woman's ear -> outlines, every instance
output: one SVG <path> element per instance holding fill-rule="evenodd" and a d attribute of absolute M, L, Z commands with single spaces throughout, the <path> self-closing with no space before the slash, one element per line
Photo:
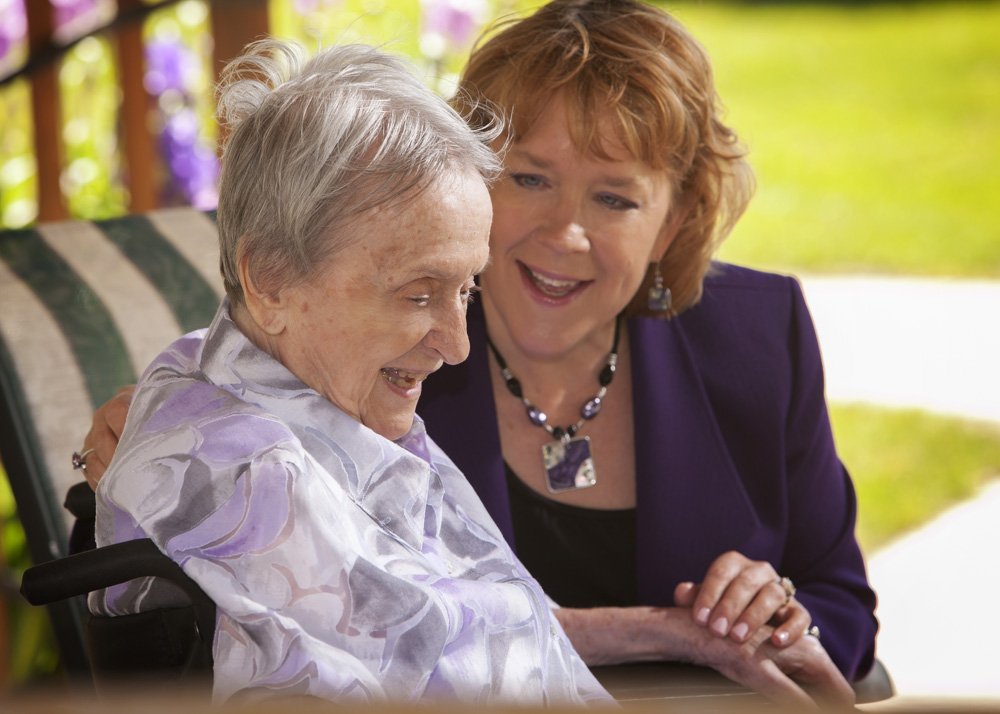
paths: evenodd
<path fill-rule="evenodd" d="M 283 332 L 286 326 L 287 294 L 282 289 L 275 292 L 269 290 L 257 281 L 251 271 L 247 255 L 241 251 L 238 260 L 238 272 L 241 285 L 243 289 L 246 311 L 259 329 L 268 335 L 275 336 Z"/>

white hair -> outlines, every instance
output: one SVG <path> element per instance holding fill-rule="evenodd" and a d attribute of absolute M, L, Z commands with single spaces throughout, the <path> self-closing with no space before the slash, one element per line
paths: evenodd
<path fill-rule="evenodd" d="M 270 39 L 254 42 L 224 69 L 217 92 L 219 124 L 228 135 L 224 142 L 218 213 L 221 268 L 227 293 L 236 305 L 244 300 L 237 265 L 244 254 L 254 281 L 269 292 L 304 279 L 356 237 L 347 229 L 348 218 L 378 206 L 413 195 L 444 175 L 457 170 L 472 170 L 491 182 L 502 168 L 490 145 L 502 132 L 501 119 L 483 129 L 473 130 L 447 103 L 422 84 L 403 61 L 367 45 L 346 45 L 328 49 L 307 60 L 303 48 L 293 43 Z"/>

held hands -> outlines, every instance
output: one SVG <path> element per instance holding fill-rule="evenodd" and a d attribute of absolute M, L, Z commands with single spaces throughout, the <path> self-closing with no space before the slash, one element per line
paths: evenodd
<path fill-rule="evenodd" d="M 86 468 L 82 470 L 89 485 L 95 490 L 114 454 L 125 425 L 126 417 L 135 389 L 134 384 L 123 388 L 119 392 L 95 412 L 90 430 L 85 438 L 82 453 L 93 450 L 86 458 Z"/>
<path fill-rule="evenodd" d="M 766 625 L 754 632 L 745 642 L 738 644 L 729 638 L 711 636 L 702 628 L 703 640 L 695 649 L 693 661 L 712 668 L 734 681 L 744 685 L 772 700 L 790 707 L 794 710 L 819 707 L 849 707 L 854 705 L 854 692 L 833 663 L 816 637 L 801 637 L 794 642 L 779 648 L 771 644 L 774 638 L 772 628 Z"/>
<path fill-rule="evenodd" d="M 728 636 L 720 636 L 707 627 L 698 624 L 687 608 L 635 606 L 622 608 L 561 608 L 554 611 L 573 644 L 588 666 L 644 661 L 685 662 L 711 668 L 730 679 L 796 711 L 821 705 L 845 707 L 853 705 L 854 693 L 816 637 L 800 637 L 793 643 L 778 647 L 772 644 L 774 628 L 766 624 L 758 628 L 742 643 Z"/>
<path fill-rule="evenodd" d="M 770 625 L 774 628 L 769 637 L 770 643 L 777 648 L 789 647 L 801 639 L 812 621 L 807 610 L 794 597 L 794 589 L 789 581 L 779 576 L 768 562 L 750 560 L 738 552 L 731 551 L 718 557 L 710 566 L 701 584 L 679 583 L 674 594 L 676 606 L 690 608 L 695 621 L 718 637 L 728 637 L 739 643 L 748 642 L 763 625 Z"/>

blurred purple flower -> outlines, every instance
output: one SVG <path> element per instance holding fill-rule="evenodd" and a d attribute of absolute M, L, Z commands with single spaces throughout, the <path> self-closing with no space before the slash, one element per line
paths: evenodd
<path fill-rule="evenodd" d="M 160 152 L 172 178 L 167 192 L 198 209 L 213 209 L 217 202 L 216 182 L 218 175 L 218 162 L 214 151 L 201 140 L 199 120 L 192 106 L 194 102 L 189 85 L 198 72 L 198 60 L 194 53 L 176 37 L 162 37 L 150 40 L 145 47 L 146 69 L 144 84 L 152 95 L 159 97 L 168 92 L 174 93 L 179 101 L 167 103 L 178 108 L 165 110 L 160 104 L 165 119 L 159 139 Z"/>
<path fill-rule="evenodd" d="M 193 147 L 198 141 L 198 122 L 194 111 L 189 108 L 184 108 L 170 115 L 165 126 L 164 135 L 169 136 L 172 143 L 179 147 Z"/>
<path fill-rule="evenodd" d="M 215 153 L 200 140 L 198 134 L 198 121 L 194 111 L 189 108 L 184 108 L 168 117 L 160 137 L 160 148 L 172 176 L 174 187 L 191 206 L 203 209 L 214 208 L 217 201 L 216 182 L 218 175 L 218 163 Z"/>
<path fill-rule="evenodd" d="M 422 32 L 443 36 L 453 48 L 464 48 L 469 44 L 485 16 L 486 10 L 485 0 L 422 0 Z"/>
<path fill-rule="evenodd" d="M 314 12 L 317 8 L 321 0 L 293 0 L 293 8 L 296 13 L 300 15 L 305 15 Z"/>
<path fill-rule="evenodd" d="M 88 17 L 93 16 L 98 7 L 98 0 L 51 0 L 54 12 L 54 21 L 57 31 L 67 27 L 85 23 Z M 42 0 L 31 0 L 39 3 Z"/>
<path fill-rule="evenodd" d="M 197 71 L 197 59 L 192 52 L 177 39 L 169 38 L 150 39 L 145 48 L 146 69 L 144 83 L 148 91 L 158 97 L 170 88 L 187 95 L 186 88 L 189 83 L 188 79 Z"/>
<path fill-rule="evenodd" d="M 27 28 L 25 10 L 23 0 L 0 0 L 0 63 L 4 60 L 12 47 L 25 39 Z"/>

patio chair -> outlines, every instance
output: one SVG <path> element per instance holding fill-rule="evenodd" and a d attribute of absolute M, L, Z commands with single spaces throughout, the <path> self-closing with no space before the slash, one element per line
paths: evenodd
<path fill-rule="evenodd" d="M 95 408 L 110 398 L 121 385 L 134 383 L 149 361 L 172 340 L 190 330 L 208 325 L 222 295 L 216 232 L 212 214 L 180 207 L 104 221 L 67 221 L 0 233 L 0 455 L 12 489 L 32 560 L 38 565 L 65 556 L 73 516 L 61 507 L 64 495 L 79 478 L 71 469 L 70 455 L 80 447 Z M 48 607 L 64 670 L 71 675 L 90 676 L 91 664 L 84 638 L 88 616 L 81 597 L 50 603 Z"/>

